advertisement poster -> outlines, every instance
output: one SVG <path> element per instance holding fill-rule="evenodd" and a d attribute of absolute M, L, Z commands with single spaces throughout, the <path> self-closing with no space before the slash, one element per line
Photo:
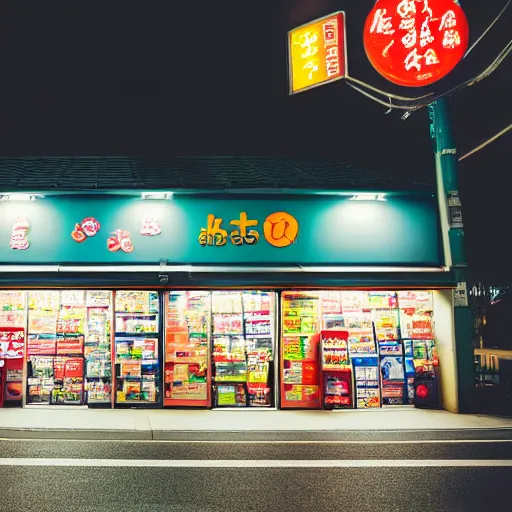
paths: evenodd
<path fill-rule="evenodd" d="M 83 360 L 80 358 L 67 358 L 65 361 L 64 376 L 67 378 L 79 378 L 83 377 Z"/>
<path fill-rule="evenodd" d="M 70 289 L 66 290 L 61 290 L 61 306 L 83 306 L 85 303 L 85 290 L 77 290 Z"/>
<path fill-rule="evenodd" d="M 52 337 L 47 338 L 36 335 L 29 335 L 27 346 L 27 356 L 36 355 L 54 355 L 56 350 L 56 339 Z"/>
<path fill-rule="evenodd" d="M 59 355 L 82 355 L 83 351 L 84 336 L 79 336 L 75 337 L 57 338 L 57 346 L 56 353 Z"/>
<path fill-rule="evenodd" d="M 92 290 L 88 290 L 86 297 L 86 304 L 88 307 L 92 307 L 96 306 L 99 307 L 103 306 L 106 307 L 110 306 L 111 296 L 111 291 Z"/>
<path fill-rule="evenodd" d="M 9 359 L 17 359 L 23 357 L 23 353 L 25 341 L 25 334 L 23 328 L 9 327 L 0 327 L 0 358 Z"/>

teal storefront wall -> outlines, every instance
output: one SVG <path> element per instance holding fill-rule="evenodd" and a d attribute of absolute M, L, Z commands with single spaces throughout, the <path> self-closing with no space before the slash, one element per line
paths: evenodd
<path fill-rule="evenodd" d="M 347 195 L 268 195 L 263 194 L 206 196 L 178 194 L 171 200 L 142 200 L 135 196 L 117 195 L 54 195 L 31 202 L 0 201 L 0 263 L 4 265 L 45 264 L 158 264 L 161 259 L 170 264 L 213 264 L 234 265 L 268 264 L 390 266 L 443 266 L 443 258 L 436 199 L 432 193 L 387 193 L 384 201 L 354 201 Z M 223 219 L 222 227 L 229 232 L 234 228 L 229 221 L 239 219 L 241 212 L 247 212 L 248 219 L 259 221 L 255 228 L 261 236 L 255 245 L 233 245 L 229 240 L 225 246 L 201 246 L 198 240 L 201 228 L 206 228 L 208 213 Z M 264 237 L 263 224 L 268 215 L 281 210 L 297 218 L 300 232 L 294 244 L 279 249 L 269 244 Z M 24 215 L 30 222 L 29 249 L 24 251 L 10 249 L 9 242 L 14 221 Z M 94 217 L 102 224 L 99 233 L 82 243 L 75 242 L 70 235 L 76 224 L 86 217 Z M 135 250 L 131 253 L 107 251 L 107 239 L 117 228 L 130 231 Z M 141 236 L 140 231 L 145 215 L 155 216 L 163 232 L 155 237 Z"/>

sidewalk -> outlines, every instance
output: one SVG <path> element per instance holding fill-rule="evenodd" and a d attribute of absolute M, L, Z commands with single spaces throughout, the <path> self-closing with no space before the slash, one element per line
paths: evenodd
<path fill-rule="evenodd" d="M 103 410 L 82 408 L 44 407 L 28 407 L 24 409 L 0 409 L 0 438 L 16 438 L 118 440 L 165 440 L 224 439 L 228 440 L 247 438 L 247 434 L 251 433 L 251 438 L 264 440 L 304 438 L 304 435 L 315 433 L 317 439 L 319 434 L 343 436 L 349 433 L 363 433 L 367 436 L 377 432 L 411 432 L 415 435 L 425 431 L 443 432 L 454 430 L 512 429 L 512 419 L 479 415 L 458 415 L 443 411 L 435 411 L 407 408 L 368 410 L 347 410 L 335 412 L 319 411 L 215 410 Z"/>

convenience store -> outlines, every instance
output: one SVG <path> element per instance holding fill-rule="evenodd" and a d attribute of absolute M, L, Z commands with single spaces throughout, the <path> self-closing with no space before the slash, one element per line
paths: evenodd
<path fill-rule="evenodd" d="M 443 408 L 457 412 L 456 351 L 453 324 L 453 275 L 444 265 L 436 198 L 431 191 L 305 191 L 161 192 L 120 190 L 97 193 L 39 192 L 4 194 L 0 207 L 3 221 L 0 229 L 2 398 L 5 405 L 83 405 L 99 407 L 309 408 L 318 409 L 379 407 L 414 403 L 415 369 L 433 377 L 420 393 L 440 396 Z"/>

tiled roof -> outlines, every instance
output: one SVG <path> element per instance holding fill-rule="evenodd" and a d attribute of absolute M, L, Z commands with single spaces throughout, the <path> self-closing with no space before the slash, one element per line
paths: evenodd
<path fill-rule="evenodd" d="M 357 168 L 335 159 L 219 156 L 215 157 L 180 157 L 158 158 L 118 157 L 34 157 L 0 158 L 0 187 L 3 191 L 22 190 L 76 190 L 147 189 L 196 190 L 289 188 L 294 189 L 405 189 L 432 188 L 435 179 L 420 180 L 412 175 L 403 175 Z"/>

